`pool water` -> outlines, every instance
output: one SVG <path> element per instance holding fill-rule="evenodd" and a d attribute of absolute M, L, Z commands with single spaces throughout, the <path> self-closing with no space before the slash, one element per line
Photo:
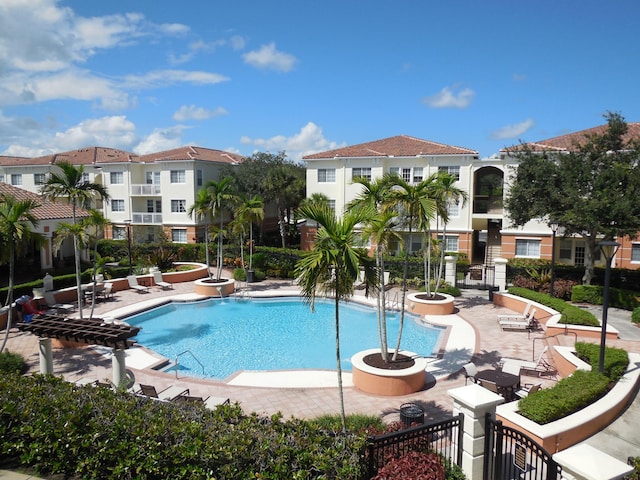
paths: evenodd
<path fill-rule="evenodd" d="M 128 318 L 127 323 L 143 328 L 134 340 L 173 361 L 178 354 L 180 372 L 193 376 L 222 379 L 240 370 L 336 369 L 335 340 L 335 305 L 332 301 L 316 300 L 315 313 L 298 298 L 286 299 L 214 299 L 191 303 L 171 303 Z M 346 371 L 351 371 L 350 357 L 359 351 L 379 347 L 376 311 L 372 308 L 352 303 L 340 304 L 340 332 L 341 366 Z M 444 329 L 421 324 L 416 316 L 406 315 L 401 348 L 426 356 L 433 356 L 439 347 Z M 399 324 L 399 312 L 387 312 L 387 326 L 390 349 L 394 347 Z"/>

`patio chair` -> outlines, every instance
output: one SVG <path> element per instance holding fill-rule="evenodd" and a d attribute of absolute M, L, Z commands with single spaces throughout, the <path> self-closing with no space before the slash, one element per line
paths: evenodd
<path fill-rule="evenodd" d="M 211 396 L 204 400 L 204 404 L 206 408 L 213 409 L 221 405 L 228 404 L 230 403 L 230 398 L 218 397 Z"/>
<path fill-rule="evenodd" d="M 537 310 L 534 307 L 527 315 L 523 320 L 518 320 L 511 318 L 507 318 L 498 321 L 502 329 L 503 330 L 524 330 L 529 331 L 534 329 L 536 324 L 535 315 Z"/>
<path fill-rule="evenodd" d="M 178 396 L 185 395 L 189 395 L 189 389 L 185 389 L 181 387 L 175 386 L 170 386 L 163 390 L 159 392 L 156 389 L 153 385 L 139 384 L 139 390 L 135 392 L 136 394 L 148 397 L 166 401 L 174 401 Z"/>
<path fill-rule="evenodd" d="M 464 371 L 465 375 L 465 386 L 470 378 L 474 383 L 478 383 L 477 378 L 478 369 L 474 363 L 471 362 L 466 364 L 462 367 Z"/>
<path fill-rule="evenodd" d="M 198 404 L 204 405 L 204 401 L 203 397 L 198 396 L 184 395 L 179 395 L 172 400 L 175 403 Z"/>
<path fill-rule="evenodd" d="M 535 374 L 539 376 L 542 375 L 549 375 L 554 376 L 557 374 L 557 370 L 544 358 L 549 348 L 545 347 L 536 361 L 527 361 L 518 359 L 506 358 L 502 358 L 500 361 L 503 371 L 506 365 L 509 368 L 518 368 Z"/>
<path fill-rule="evenodd" d="M 113 291 L 112 293 L 113 287 L 113 283 L 109 282 L 108 282 L 104 284 L 104 289 L 98 293 L 103 297 L 105 301 L 113 298 Z"/>
<path fill-rule="evenodd" d="M 162 288 L 163 290 L 172 289 L 173 285 L 169 282 L 163 281 L 162 273 L 159 271 L 154 271 L 153 274 L 154 283 L 158 286 Z"/>
<path fill-rule="evenodd" d="M 44 298 L 47 305 L 48 310 L 52 311 L 57 314 L 61 314 L 65 315 L 69 313 L 75 309 L 75 306 L 73 304 L 69 304 L 57 303 L 53 291 L 45 291 L 44 294 Z"/>
<path fill-rule="evenodd" d="M 135 290 L 139 293 L 147 293 L 149 292 L 149 288 L 138 284 L 137 277 L 134 275 L 128 275 L 127 278 L 129 285 L 129 287 Z"/>
<path fill-rule="evenodd" d="M 514 391 L 515 395 L 519 398 L 523 398 L 531 394 L 532 394 L 541 389 L 541 384 L 525 384 L 521 389 Z"/>
<path fill-rule="evenodd" d="M 532 306 L 532 305 L 529 301 L 526 305 L 524 310 L 522 314 L 502 314 L 497 316 L 498 320 L 498 321 L 505 320 L 513 320 L 520 321 L 526 319 Z"/>

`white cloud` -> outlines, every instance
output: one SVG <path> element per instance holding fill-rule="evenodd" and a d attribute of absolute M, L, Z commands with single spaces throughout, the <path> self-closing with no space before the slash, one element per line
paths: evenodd
<path fill-rule="evenodd" d="M 225 40 L 219 40 L 212 42 L 206 42 L 199 40 L 191 43 L 188 47 L 188 51 L 179 55 L 169 54 L 169 61 L 174 65 L 186 63 L 194 58 L 199 52 L 209 52 L 213 51 L 218 47 L 225 45 Z"/>
<path fill-rule="evenodd" d="M 511 125 L 508 125 L 492 132 L 493 133 L 489 136 L 493 139 L 507 139 L 516 138 L 520 136 L 526 132 L 534 126 L 534 122 L 533 119 L 527 119 L 525 121 Z"/>
<path fill-rule="evenodd" d="M 177 148 L 182 146 L 182 134 L 186 127 L 182 126 L 173 126 L 175 127 L 160 128 L 156 129 L 149 135 L 137 144 L 132 150 L 139 155 Z"/>
<path fill-rule="evenodd" d="M 246 43 L 246 39 L 244 37 L 237 35 L 235 35 L 230 38 L 230 43 L 233 49 L 236 50 L 241 50 L 245 47 Z"/>
<path fill-rule="evenodd" d="M 197 107 L 194 105 L 183 105 L 174 113 L 173 118 L 175 120 L 181 122 L 189 120 L 205 120 L 214 117 L 228 114 L 227 110 L 221 107 L 212 110 L 201 107 Z"/>
<path fill-rule="evenodd" d="M 200 71 L 176 70 L 157 70 L 148 72 L 143 75 L 128 75 L 125 79 L 125 83 L 128 87 L 142 89 L 163 87 L 179 83 L 188 83 L 198 85 L 216 84 L 230 80 L 225 75 Z"/>
<path fill-rule="evenodd" d="M 316 152 L 338 148 L 342 146 L 328 140 L 323 135 L 322 129 L 313 122 L 309 122 L 297 133 L 289 137 L 282 135 L 275 136 L 267 139 L 255 139 L 245 136 L 241 138 L 241 143 L 257 146 L 259 150 L 265 151 L 276 152 L 285 151 L 290 159 L 296 161 L 300 161 L 302 157 Z"/>
<path fill-rule="evenodd" d="M 297 61 L 295 56 L 276 50 L 275 42 L 268 45 L 264 45 L 258 50 L 249 52 L 243 55 L 243 58 L 246 63 L 260 69 L 271 69 L 283 72 L 287 72 L 293 69 Z"/>
<path fill-rule="evenodd" d="M 432 108 L 465 108 L 469 106 L 475 96 L 475 92 L 469 88 L 465 88 L 456 93 L 453 91 L 456 89 L 456 85 L 449 87 L 444 87 L 441 91 L 434 95 L 424 98 L 422 102 Z"/>

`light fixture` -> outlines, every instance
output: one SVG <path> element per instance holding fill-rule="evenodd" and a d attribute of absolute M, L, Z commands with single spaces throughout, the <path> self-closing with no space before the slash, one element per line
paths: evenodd
<path fill-rule="evenodd" d="M 599 357 L 599 372 L 604 374 L 604 363 L 606 343 L 606 333 L 608 313 L 611 267 L 611 262 L 620 246 L 619 242 L 611 241 L 600 241 L 598 245 L 605 259 L 605 275 L 603 295 L 603 310 L 602 315 L 601 338 Z"/>
<path fill-rule="evenodd" d="M 132 275 L 132 255 L 131 234 L 131 221 L 132 220 L 128 219 L 123 221 L 126 225 L 127 231 L 127 243 L 128 255 L 129 271 L 129 275 Z"/>

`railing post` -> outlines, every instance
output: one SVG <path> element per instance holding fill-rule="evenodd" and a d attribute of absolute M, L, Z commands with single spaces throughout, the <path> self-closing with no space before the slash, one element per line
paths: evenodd
<path fill-rule="evenodd" d="M 453 415 L 462 413 L 464 417 L 464 431 L 462 445 L 462 469 L 468 480 L 483 480 L 483 475 L 485 436 L 485 419 L 487 413 L 495 414 L 496 406 L 504 402 L 504 398 L 476 384 L 469 385 L 452 389 L 447 392 L 454 400 Z"/>
<path fill-rule="evenodd" d="M 503 258 L 495 258 L 494 261 L 495 266 L 494 279 L 494 285 L 500 289 L 497 291 L 506 291 L 507 281 L 507 264 L 508 260 Z"/>

